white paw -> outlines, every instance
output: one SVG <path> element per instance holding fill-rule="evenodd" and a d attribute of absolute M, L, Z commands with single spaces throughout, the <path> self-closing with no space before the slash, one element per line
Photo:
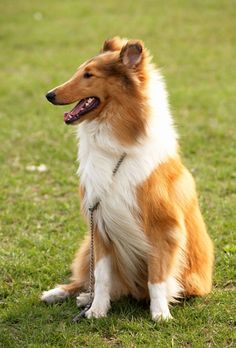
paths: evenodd
<path fill-rule="evenodd" d="M 107 313 L 110 307 L 110 303 L 101 305 L 103 304 L 99 303 L 101 304 L 95 304 L 93 303 L 91 307 L 85 314 L 85 315 L 88 319 L 93 318 L 97 318 L 106 317 L 107 315 Z"/>
<path fill-rule="evenodd" d="M 88 293 L 81 293 L 76 299 L 77 308 L 78 307 L 82 307 L 86 306 L 89 302 L 90 298 L 90 294 Z"/>
<path fill-rule="evenodd" d="M 56 287 L 56 288 L 45 291 L 42 293 L 41 300 L 47 303 L 53 303 L 57 302 L 62 301 L 69 296 L 69 293 L 62 288 L 58 287 Z"/>
<path fill-rule="evenodd" d="M 155 321 L 167 321 L 171 319 L 172 319 L 172 317 L 170 313 L 168 305 L 167 292 L 167 286 L 166 282 L 151 284 L 149 281 L 148 285 L 150 297 L 150 307 L 152 318 Z"/>
<path fill-rule="evenodd" d="M 173 319 L 173 318 L 170 313 L 169 310 L 168 311 L 164 311 L 152 312 L 152 319 L 155 321 L 168 321 L 172 319 Z"/>

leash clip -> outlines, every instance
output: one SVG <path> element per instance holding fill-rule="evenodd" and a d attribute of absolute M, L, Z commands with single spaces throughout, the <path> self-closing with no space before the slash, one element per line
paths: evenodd
<path fill-rule="evenodd" d="M 79 323 L 81 321 L 85 318 L 85 314 L 90 308 L 92 304 L 93 303 L 89 303 L 79 314 L 74 317 L 72 321 L 74 322 L 72 323 Z"/>

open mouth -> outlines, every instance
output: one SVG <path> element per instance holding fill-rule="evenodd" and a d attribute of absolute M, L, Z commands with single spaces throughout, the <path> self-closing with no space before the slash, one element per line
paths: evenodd
<path fill-rule="evenodd" d="M 64 122 L 67 124 L 71 124 L 80 119 L 81 117 L 82 116 L 90 112 L 96 108 L 100 103 L 100 102 L 99 98 L 95 97 L 90 97 L 80 100 L 72 110 L 68 112 L 65 112 L 64 117 Z"/>

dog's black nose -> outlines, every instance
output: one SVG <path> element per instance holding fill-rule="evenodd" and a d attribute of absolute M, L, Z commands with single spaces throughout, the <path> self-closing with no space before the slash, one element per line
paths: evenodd
<path fill-rule="evenodd" d="M 53 103 L 55 100 L 56 95 L 55 92 L 51 91 L 52 92 L 48 92 L 46 95 L 47 100 L 48 98 L 48 101 Z"/>

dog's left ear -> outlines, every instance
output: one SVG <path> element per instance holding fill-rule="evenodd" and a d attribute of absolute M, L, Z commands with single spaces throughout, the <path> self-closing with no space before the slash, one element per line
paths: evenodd
<path fill-rule="evenodd" d="M 121 39 L 121 38 L 117 36 L 110 39 L 108 39 L 104 42 L 103 47 L 101 52 L 113 51 L 120 51 L 125 43 L 127 42 L 127 39 Z"/>
<path fill-rule="evenodd" d="M 123 47 L 120 53 L 120 58 L 123 64 L 127 66 L 129 68 L 136 68 L 142 61 L 143 57 L 143 53 L 144 47 L 142 42 L 140 41 L 128 41 L 128 43 L 124 46 Z"/>

